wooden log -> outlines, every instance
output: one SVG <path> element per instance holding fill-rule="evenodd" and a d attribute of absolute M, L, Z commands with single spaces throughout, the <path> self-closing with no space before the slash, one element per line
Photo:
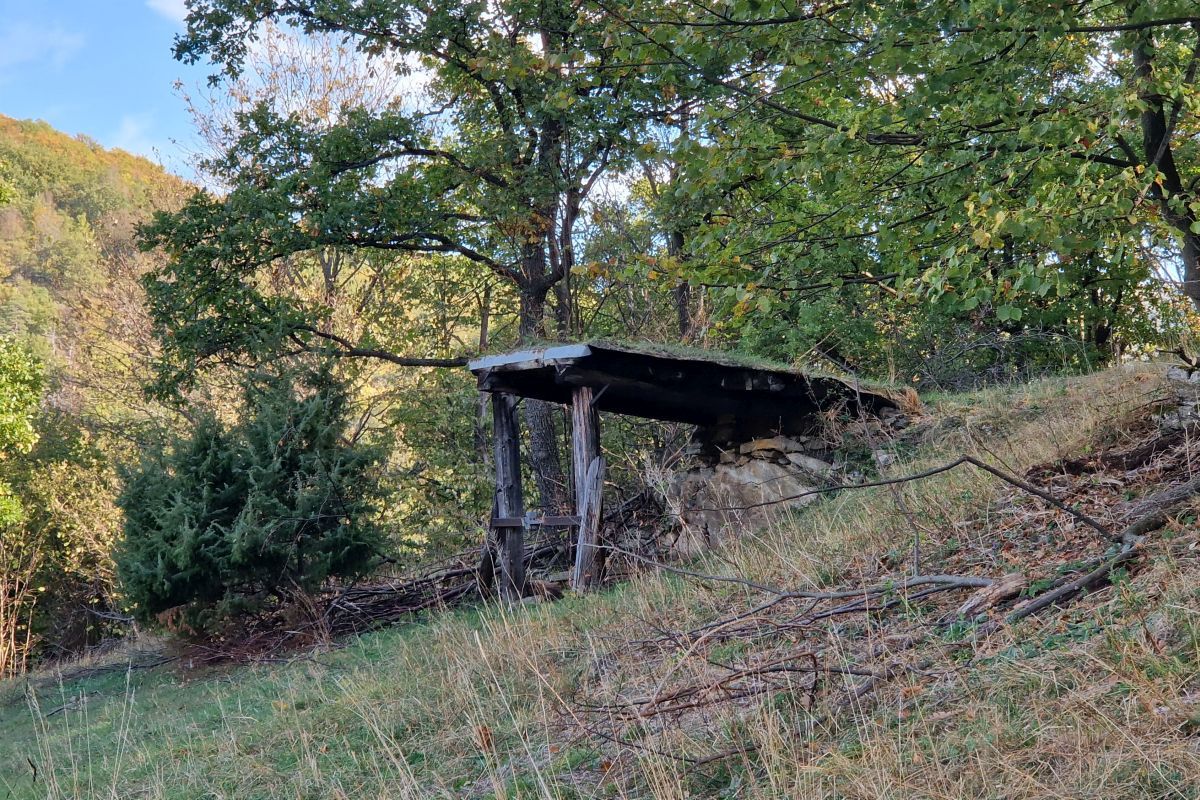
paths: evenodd
<path fill-rule="evenodd" d="M 524 517 L 502 517 L 496 516 L 491 519 L 491 526 L 500 528 L 507 527 L 531 527 L 535 526 L 552 527 L 577 527 L 580 522 L 579 516 L 569 515 L 548 515 L 538 516 L 528 514 Z"/>
<path fill-rule="evenodd" d="M 599 578 L 599 565 L 597 544 L 602 510 L 605 463 L 603 457 L 597 457 L 592 460 L 586 473 L 579 515 L 581 519 L 576 549 L 575 565 L 571 585 L 578 592 L 585 592 L 597 583 Z"/>
<path fill-rule="evenodd" d="M 520 462 L 520 435 L 515 396 L 493 392 L 492 397 L 494 429 L 495 478 L 496 484 L 495 517 L 522 518 L 524 514 Z M 501 596 L 511 602 L 518 602 L 522 598 L 525 583 L 524 568 L 524 525 L 511 526 L 494 526 L 492 530 L 497 542 Z"/>

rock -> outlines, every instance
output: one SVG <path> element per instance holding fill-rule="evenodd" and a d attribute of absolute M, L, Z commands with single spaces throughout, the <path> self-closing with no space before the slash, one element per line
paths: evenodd
<path fill-rule="evenodd" d="M 676 475 L 667 489 L 667 500 L 671 511 L 679 515 L 683 530 L 674 547 L 680 554 L 685 555 L 701 551 L 718 544 L 728 536 L 759 523 L 764 515 L 775 509 L 799 508 L 818 499 L 818 495 L 808 493 L 815 483 L 792 465 L 783 466 L 764 459 L 744 458 L 742 464 L 721 464 L 712 468 L 700 468 Z M 828 470 L 830 466 L 815 459 L 804 457 Z"/>
<path fill-rule="evenodd" d="M 1193 402 L 1186 402 L 1181 404 L 1174 410 L 1166 413 L 1159 417 L 1159 424 L 1169 430 L 1180 430 L 1195 424 L 1200 418 L 1200 404 Z"/>
<path fill-rule="evenodd" d="M 808 473 L 820 476 L 826 476 L 833 472 L 833 465 L 814 457 L 801 453 L 788 453 L 787 458 L 788 462 L 798 468 Z"/>
<path fill-rule="evenodd" d="M 778 500 L 802 493 L 812 488 L 809 482 L 805 481 L 792 470 L 768 461 L 755 459 L 739 467 L 718 469 L 714 477 L 714 488 L 718 491 L 735 497 L 745 505 Z"/>
<path fill-rule="evenodd" d="M 805 448 L 808 437 L 801 437 L 804 441 L 784 436 L 776 436 L 767 438 L 759 438 L 740 445 L 739 452 L 743 454 L 750 454 L 762 451 L 776 451 L 782 453 L 802 452 Z"/>
<path fill-rule="evenodd" d="M 731 464 L 736 463 L 737 457 L 733 451 L 723 449 L 719 451 L 719 464 Z"/>
<path fill-rule="evenodd" d="M 1200 382 L 1200 371 L 1194 371 L 1177 365 L 1173 365 L 1167 369 L 1167 377 L 1172 380 L 1193 383 Z"/>
<path fill-rule="evenodd" d="M 895 463 L 897 459 L 895 455 L 883 450 L 877 450 L 873 452 L 873 457 L 878 467 L 886 467 Z"/>

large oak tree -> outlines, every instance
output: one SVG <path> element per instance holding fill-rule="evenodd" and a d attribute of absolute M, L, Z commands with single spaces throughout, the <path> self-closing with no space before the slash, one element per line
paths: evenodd
<path fill-rule="evenodd" d="M 236 136 L 212 167 L 231 188 L 222 197 L 200 192 L 177 214 L 163 215 L 146 232 L 147 245 L 164 247 L 173 258 L 149 285 L 152 307 L 164 338 L 170 382 L 178 383 L 215 359 L 253 360 L 288 347 L 326 348 L 339 355 L 383 359 L 402 366 L 452 366 L 464 363 L 457 354 L 398 353 L 322 325 L 320 306 L 285 300 L 263 284 L 271 265 L 300 254 L 332 250 L 418 255 L 435 265 L 440 258 L 467 262 L 511 285 L 519 299 L 519 338 L 523 343 L 573 332 L 570 278 L 576 258 L 576 226 L 590 191 L 629 159 L 656 99 L 642 63 L 616 58 L 610 20 L 599 10 L 572 0 L 432 3 L 329 0 L 198 0 L 189 4 L 188 31 L 176 43 L 176 56 L 192 62 L 208 58 L 218 69 L 213 81 L 238 76 L 265 22 L 312 33 L 347 37 L 366 59 L 378 58 L 411 71 L 429 84 L 420 103 L 342 109 L 335 125 L 314 126 L 300 113 L 281 113 L 266 101 L 238 115 Z M 539 402 L 526 404 L 533 464 L 546 505 L 562 505 L 566 495 L 549 410 Z"/>

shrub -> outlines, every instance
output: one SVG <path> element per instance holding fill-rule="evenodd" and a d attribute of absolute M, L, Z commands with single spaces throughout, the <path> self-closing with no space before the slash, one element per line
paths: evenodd
<path fill-rule="evenodd" d="M 378 495 L 376 473 L 382 453 L 348 436 L 347 392 L 324 371 L 296 377 L 283 375 L 248 388 L 244 420 L 228 427 L 210 415 L 199 420 L 190 434 L 168 451 L 146 458 L 128 477 L 120 502 L 127 518 L 118 555 L 118 576 L 136 614 L 145 618 L 182 605 L 192 626 L 260 607 L 271 598 L 281 600 L 296 591 L 314 591 L 330 578 L 360 575 L 369 568 L 382 539 L 374 519 Z"/>

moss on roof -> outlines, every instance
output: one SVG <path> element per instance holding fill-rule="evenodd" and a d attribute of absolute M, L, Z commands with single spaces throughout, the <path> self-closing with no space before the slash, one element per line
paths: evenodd
<path fill-rule="evenodd" d="M 798 366 L 740 352 L 714 349 L 676 343 L 598 337 L 589 339 L 567 341 L 537 340 L 519 349 L 537 349 L 581 345 L 592 346 L 596 348 L 657 357 L 710 363 L 730 367 L 785 373 L 812 379 L 831 379 L 865 391 L 895 398 L 907 391 L 905 387 L 886 382 L 860 379 L 855 376 L 839 374 L 826 370 Z M 510 351 L 497 350 L 491 354 L 499 354 Z"/>
<path fill-rule="evenodd" d="M 605 338 L 596 338 L 578 342 L 582 344 L 641 354 L 687 360 L 704 361 L 728 366 L 782 372 L 813 378 L 828 378 L 859 385 L 862 389 L 884 393 L 903 391 L 904 387 L 882 381 L 864 380 L 852 375 L 842 375 L 826 370 L 798 366 L 735 351 L 718 350 L 675 343 L 624 340 Z"/>

